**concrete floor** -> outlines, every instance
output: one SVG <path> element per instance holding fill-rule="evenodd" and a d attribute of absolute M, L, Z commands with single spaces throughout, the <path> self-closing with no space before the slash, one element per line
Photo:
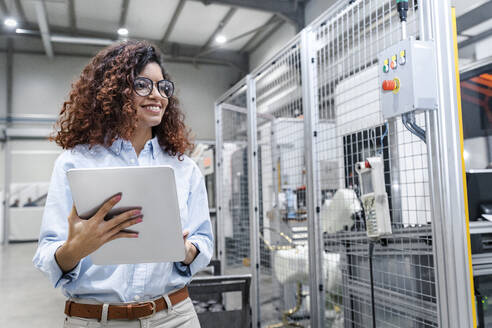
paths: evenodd
<path fill-rule="evenodd" d="M 64 306 L 65 298 L 62 294 L 60 289 L 54 289 L 51 285 L 47 277 L 35 269 L 32 263 L 32 258 L 35 252 L 37 245 L 34 241 L 27 243 L 18 243 L 0 246 L 0 293 L 1 297 L 0 316 L 0 327 L 30 328 L 34 326 L 39 327 L 62 327 L 64 318 Z"/>
<path fill-rule="evenodd" d="M 34 326 L 39 327 L 62 327 L 64 318 L 63 314 L 65 299 L 60 289 L 54 289 L 47 277 L 35 269 L 32 263 L 32 259 L 38 243 L 31 242 L 29 243 L 15 243 L 0 247 L 0 294 L 1 298 L 0 315 L 0 327 L 30 328 Z M 265 323 L 279 322 L 281 312 L 275 308 L 274 303 L 267 302 L 262 305 L 262 315 Z M 240 295 L 230 295 L 233 297 L 226 297 L 226 309 L 240 308 Z M 263 286 L 269 286 L 271 282 L 271 276 L 262 276 Z M 301 320 L 306 327 L 310 324 L 307 320 Z M 230 273 L 244 273 L 245 267 L 238 272 L 227 272 Z"/>

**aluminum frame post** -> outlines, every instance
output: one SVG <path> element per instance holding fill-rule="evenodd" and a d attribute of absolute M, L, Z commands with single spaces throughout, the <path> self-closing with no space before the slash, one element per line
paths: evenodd
<path fill-rule="evenodd" d="M 466 215 L 464 188 L 464 170 L 462 158 L 460 120 L 459 113 L 457 75 L 456 69 L 455 46 L 452 12 L 449 0 L 424 2 L 427 10 L 423 12 L 432 23 L 426 27 L 432 28 L 435 47 L 435 63 L 437 68 L 438 98 L 439 105 L 437 110 L 428 113 L 428 133 L 431 137 L 429 148 L 429 166 L 432 170 L 430 176 L 433 198 L 433 224 L 439 314 L 441 327 L 474 327 L 474 299 L 472 299 L 472 282 L 471 257 L 468 241 L 468 229 Z"/>
<path fill-rule="evenodd" d="M 304 112 L 304 132 L 305 156 L 305 162 L 307 174 L 307 189 L 308 225 L 309 266 L 310 270 L 310 307 L 311 327 L 324 327 L 325 306 L 324 295 L 325 291 L 322 273 L 322 262 L 323 254 L 319 214 L 321 206 L 318 197 L 319 186 L 318 161 L 316 153 L 317 132 L 316 129 L 318 122 L 318 88 L 316 70 L 316 60 L 314 43 L 315 39 L 310 27 L 306 27 L 301 33 L 301 61 L 302 101 Z"/>
<path fill-rule="evenodd" d="M 216 236 L 218 252 L 217 257 L 220 261 L 220 269 L 221 274 L 224 274 L 225 264 L 224 234 L 223 229 L 223 208 L 222 204 L 223 184 L 223 156 L 222 152 L 223 144 L 221 124 L 222 114 L 223 110 L 221 104 L 215 104 L 215 138 L 216 142 L 215 153 L 215 173 L 216 193 L 215 197 L 216 201 L 216 214 L 217 236 Z"/>
<path fill-rule="evenodd" d="M 259 195 L 258 190 L 259 186 L 258 179 L 258 154 L 257 135 L 256 112 L 256 87 L 254 78 L 248 74 L 246 78 L 247 92 L 247 106 L 248 110 L 247 115 L 248 158 L 248 190 L 249 202 L 250 224 L 250 256 L 251 258 L 250 265 L 252 272 L 251 296 L 252 302 L 252 327 L 260 327 L 260 305 L 259 282 L 260 253 L 259 242 Z"/>
<path fill-rule="evenodd" d="M 9 222 L 10 212 L 9 208 L 10 200 L 11 153 L 10 152 L 10 140 L 7 134 L 7 130 L 11 125 L 11 119 L 13 110 L 12 106 L 13 88 L 13 40 L 9 37 L 7 40 L 6 71 L 6 84 L 7 82 L 6 91 L 6 118 L 7 116 L 6 126 L 4 132 L 5 141 L 4 148 L 4 192 L 3 199 L 4 203 L 3 214 L 3 235 L 2 244 L 6 246 L 9 242 L 10 228 Z"/>
<path fill-rule="evenodd" d="M 9 206 L 10 202 L 10 188 L 11 180 L 10 176 L 11 170 L 11 148 L 10 141 L 5 128 L 4 133 L 5 133 L 4 154 L 4 192 L 3 221 L 3 236 L 2 245 L 9 245 L 10 225 L 10 210 Z"/>

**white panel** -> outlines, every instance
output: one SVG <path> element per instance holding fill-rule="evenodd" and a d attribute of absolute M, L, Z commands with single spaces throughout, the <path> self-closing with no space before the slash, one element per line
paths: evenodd
<path fill-rule="evenodd" d="M 173 31 L 170 36 L 169 41 L 195 45 L 203 45 L 213 33 L 222 19 L 230 8 L 218 5 L 203 5 L 202 3 L 194 1 L 187 1 Z"/>
<path fill-rule="evenodd" d="M 117 32 L 122 6 L 122 0 L 103 1 L 99 0 L 79 0 L 75 2 L 75 7 L 77 19 L 77 28 L 101 32 L 114 32 L 116 37 L 116 30 Z"/>
<path fill-rule="evenodd" d="M 14 57 L 13 102 L 13 114 L 44 114 L 57 115 L 59 112 L 64 101 L 67 97 L 72 82 L 78 78 L 84 66 L 88 63 L 89 59 L 80 57 L 66 57 L 58 56 L 53 60 L 49 60 L 46 56 L 38 55 L 32 55 L 16 54 Z"/>
<path fill-rule="evenodd" d="M 465 166 L 466 170 L 477 169 L 483 169 L 487 167 L 488 163 L 487 137 L 478 137 L 476 138 L 469 138 L 464 140 L 464 148 L 463 155 L 465 162 Z"/>
<path fill-rule="evenodd" d="M 227 39 L 231 39 L 244 33 L 259 27 L 266 23 L 273 15 L 270 13 L 263 12 L 255 10 L 245 9 L 238 9 L 231 19 L 221 32 Z M 233 50 L 239 50 L 247 41 L 253 37 L 254 33 L 230 44 L 228 44 L 223 48 Z"/>
<path fill-rule="evenodd" d="M 129 31 L 129 37 L 136 37 L 160 40 L 163 36 L 171 20 L 175 10 L 180 0 L 168 0 L 164 1 L 158 0 L 140 0 L 138 1 L 130 1 L 127 17 L 127 27 Z"/>
<path fill-rule="evenodd" d="M 22 152 L 12 152 L 11 157 L 12 164 L 11 181 L 14 183 L 49 182 L 55 161 L 59 154 L 59 151 L 34 152 L 24 151 Z M 14 194 L 12 190 L 12 195 Z"/>
<path fill-rule="evenodd" d="M 18 208 L 10 208 L 9 217 L 9 241 L 22 241 L 37 240 L 39 236 L 44 208 L 45 207 L 20 207 Z"/>
<path fill-rule="evenodd" d="M 55 160 L 63 150 L 53 142 L 51 143 L 47 140 L 41 140 L 39 141 L 17 141 L 11 148 L 11 183 L 44 183 L 50 181 L 51 176 Z M 29 149 L 18 149 L 16 145 L 20 145 L 20 148 L 31 148 Z M 16 195 L 12 189 L 11 193 L 13 198 Z M 27 143 L 27 145 L 22 145 L 22 143 Z"/>

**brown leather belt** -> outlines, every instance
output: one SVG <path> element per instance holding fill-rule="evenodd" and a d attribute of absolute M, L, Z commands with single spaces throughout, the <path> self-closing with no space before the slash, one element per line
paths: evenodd
<path fill-rule="evenodd" d="M 133 320 L 151 315 L 167 308 L 167 304 L 164 298 L 161 297 L 153 301 L 138 303 L 134 303 L 122 305 L 109 305 L 107 319 L 110 320 Z M 102 304 L 88 304 L 76 303 L 70 300 L 67 300 L 65 306 L 65 314 L 68 316 L 72 316 L 90 319 L 101 319 L 103 306 Z M 190 297 L 186 286 L 181 289 L 168 295 L 172 305 L 174 305 Z"/>

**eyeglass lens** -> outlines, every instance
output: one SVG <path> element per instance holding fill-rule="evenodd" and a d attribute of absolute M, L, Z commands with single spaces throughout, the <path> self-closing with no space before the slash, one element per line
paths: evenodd
<path fill-rule="evenodd" d="M 153 87 L 153 81 L 147 78 L 140 77 L 135 79 L 134 84 L 134 89 L 137 94 L 141 96 L 147 96 L 151 94 Z M 165 80 L 161 80 L 157 82 L 157 87 L 158 91 L 162 97 L 168 98 L 172 96 L 174 89 L 172 82 Z"/>

